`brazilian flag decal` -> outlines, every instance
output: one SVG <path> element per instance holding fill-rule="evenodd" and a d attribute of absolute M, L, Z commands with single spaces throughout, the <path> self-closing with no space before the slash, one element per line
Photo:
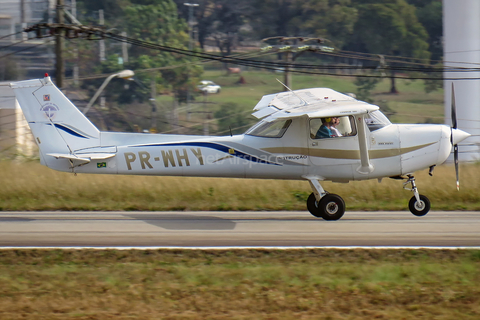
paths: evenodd
<path fill-rule="evenodd" d="M 106 167 L 106 162 L 99 162 L 101 163 L 97 163 L 97 168 L 106 168 L 107 166 Z"/>

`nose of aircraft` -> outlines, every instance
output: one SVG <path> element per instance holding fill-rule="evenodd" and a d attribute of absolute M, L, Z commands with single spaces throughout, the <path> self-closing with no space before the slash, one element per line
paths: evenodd
<path fill-rule="evenodd" d="M 452 129 L 452 144 L 455 145 L 462 141 L 472 135 L 468 133 L 459 129 Z"/>

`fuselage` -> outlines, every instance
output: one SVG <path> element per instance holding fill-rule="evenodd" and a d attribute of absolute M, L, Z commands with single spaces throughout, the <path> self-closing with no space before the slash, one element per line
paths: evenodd
<path fill-rule="evenodd" d="M 93 149 L 116 154 L 111 158 L 92 162 L 75 168 L 74 172 L 180 176 L 256 178 L 273 179 L 303 179 L 307 176 L 316 176 L 323 180 L 343 182 L 402 175 L 443 163 L 451 152 L 450 128 L 443 125 L 413 125 L 391 124 L 367 133 L 369 155 L 373 170 L 367 174 L 359 172 L 360 158 L 358 135 L 340 137 L 333 139 L 314 139 L 309 133 L 309 117 L 293 118 L 287 129 L 281 137 L 260 137 L 247 134 L 222 137 L 163 135 L 100 132 L 101 147 Z M 79 156 L 83 153 L 92 153 L 91 147 L 74 152 Z M 67 163 L 62 170 L 71 171 Z"/>

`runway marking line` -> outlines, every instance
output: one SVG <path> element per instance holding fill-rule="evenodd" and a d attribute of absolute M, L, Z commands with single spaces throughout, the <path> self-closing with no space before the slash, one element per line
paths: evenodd
<path fill-rule="evenodd" d="M 424 246 L 294 246 L 290 247 L 286 246 L 279 247 L 271 246 L 249 246 L 227 247 L 179 247 L 172 246 L 148 247 L 126 247 L 121 246 L 117 247 L 0 247 L 0 250 L 13 250 L 26 249 L 51 250 L 55 249 L 72 250 L 82 250 L 86 249 L 91 250 L 179 250 L 177 249 L 186 250 L 250 250 L 254 249 L 263 250 L 294 250 L 317 249 L 342 249 L 346 250 L 357 249 L 384 250 L 392 249 L 401 250 L 409 249 L 412 250 L 420 250 L 424 249 L 433 250 L 480 250 L 480 246 L 464 247 L 446 247 Z"/>

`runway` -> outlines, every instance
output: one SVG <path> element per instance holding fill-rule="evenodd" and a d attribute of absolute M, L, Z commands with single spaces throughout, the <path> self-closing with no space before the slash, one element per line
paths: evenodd
<path fill-rule="evenodd" d="M 0 247 L 189 247 L 280 247 L 371 246 L 382 247 L 386 246 L 445 247 L 480 247 L 480 212 L 431 212 L 423 217 L 415 217 L 409 212 L 347 212 L 340 221 L 326 221 L 313 217 L 307 212 L 4 212 L 0 213 Z"/>

